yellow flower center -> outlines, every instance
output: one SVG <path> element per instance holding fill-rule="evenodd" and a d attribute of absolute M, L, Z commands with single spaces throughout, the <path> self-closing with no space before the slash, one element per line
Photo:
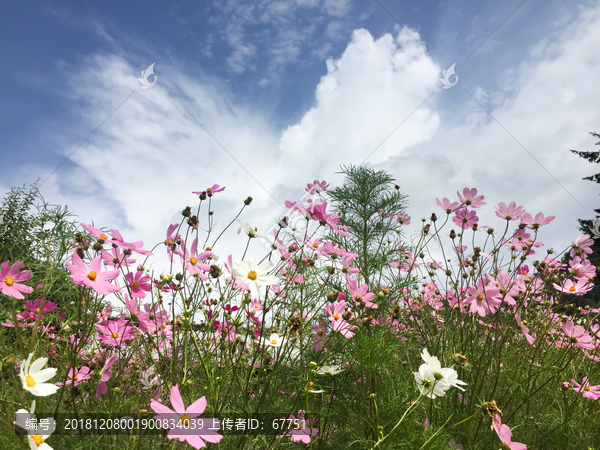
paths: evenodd
<path fill-rule="evenodd" d="M 39 447 L 43 442 L 43 438 L 42 436 L 38 434 L 35 434 L 31 436 L 32 441 L 33 440 L 37 447 Z"/>
<path fill-rule="evenodd" d="M 31 375 L 27 375 L 26 380 L 25 378 L 27 386 L 31 388 L 35 386 L 35 381 Z"/>
<path fill-rule="evenodd" d="M 99 237 L 99 239 L 108 240 L 108 237 L 104 234 L 100 234 Z"/>
<path fill-rule="evenodd" d="M 277 344 L 277 340 L 275 339 L 274 338 L 271 342 L 272 345 L 276 345 Z"/>
<path fill-rule="evenodd" d="M 476 296 L 477 300 L 478 301 L 480 302 L 484 300 L 484 296 L 480 294 Z"/>
<path fill-rule="evenodd" d="M 318 336 L 323 336 L 323 331 L 321 330 L 320 329 L 317 333 Z"/>
<path fill-rule="evenodd" d="M 11 277 L 6 277 L 5 280 L 5 284 L 8 286 L 12 286 L 14 283 L 14 279 Z"/>
<path fill-rule="evenodd" d="M 73 380 L 76 381 L 78 380 L 78 375 L 74 375 Z"/>
<path fill-rule="evenodd" d="M 590 387 L 588 386 L 587 386 L 583 388 L 585 389 L 584 390 L 589 392 L 590 391 Z"/>
<path fill-rule="evenodd" d="M 172 246 L 174 242 L 172 239 L 169 239 L 168 242 L 169 246 Z"/>
<path fill-rule="evenodd" d="M 110 335 L 114 338 L 117 339 L 119 337 L 118 333 L 114 332 Z"/>
<path fill-rule="evenodd" d="M 195 257 L 191 257 L 190 259 L 190 263 L 193 265 L 195 265 L 197 263 L 197 259 Z"/>
<path fill-rule="evenodd" d="M 570 292 L 574 292 L 576 291 L 576 287 L 575 286 L 571 286 L 569 289 Z"/>
<path fill-rule="evenodd" d="M 334 314 L 333 317 L 335 320 L 339 320 L 340 316 L 338 314 Z"/>
<path fill-rule="evenodd" d="M 39 310 L 41 309 L 37 308 L 36 309 L 36 313 L 39 313 Z"/>
<path fill-rule="evenodd" d="M 134 289 L 135 290 L 139 289 L 139 283 L 136 281 L 134 281 L 131 286 L 133 290 Z"/>
<path fill-rule="evenodd" d="M 253 270 L 252 270 L 248 272 L 247 278 L 248 278 L 253 281 L 257 279 L 257 273 Z"/>
<path fill-rule="evenodd" d="M 88 275 L 87 274 L 87 278 L 91 280 L 91 281 L 95 281 L 96 277 L 97 277 L 97 273 L 94 271 L 90 271 Z"/>
<path fill-rule="evenodd" d="M 257 303 L 255 303 L 254 306 L 255 309 L 259 309 L 260 307 L 261 306 Z"/>
<path fill-rule="evenodd" d="M 313 243 L 313 245 L 311 245 L 315 248 L 318 248 L 318 244 L 317 243 Z"/>
<path fill-rule="evenodd" d="M 180 416 L 180 423 L 184 426 L 189 426 L 191 422 L 191 418 L 189 415 L 185 414 L 184 414 Z"/>

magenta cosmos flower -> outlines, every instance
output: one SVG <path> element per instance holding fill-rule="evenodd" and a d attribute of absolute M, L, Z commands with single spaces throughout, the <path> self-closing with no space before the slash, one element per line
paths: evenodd
<path fill-rule="evenodd" d="M 461 208 L 455 212 L 455 215 L 452 220 L 456 225 L 460 227 L 464 230 L 472 227 L 474 223 L 480 220 L 474 211 L 468 211 L 467 208 Z"/>
<path fill-rule="evenodd" d="M 4 295 L 11 296 L 18 299 L 24 299 L 23 293 L 31 293 L 34 289 L 21 283 L 32 278 L 32 275 L 30 271 L 20 271 L 20 268 L 24 265 L 24 261 L 18 261 L 10 268 L 10 261 L 8 260 L 4 262 L 3 261 L 0 272 L 0 289 Z"/>
<path fill-rule="evenodd" d="M 89 268 L 82 260 L 77 253 L 73 253 L 72 258 L 73 265 L 67 261 L 65 264 L 67 268 L 72 274 L 70 275 L 74 284 L 83 285 L 96 291 L 98 294 L 103 295 L 120 291 L 120 287 L 110 284 L 111 281 L 118 277 L 119 271 L 117 270 L 101 272 L 102 256 L 98 254 L 90 263 Z"/>
<path fill-rule="evenodd" d="M 169 431 L 167 435 L 168 439 L 173 439 L 177 438 L 181 441 L 186 441 L 193 447 L 197 449 L 206 447 L 205 441 L 212 443 L 219 443 L 223 436 L 214 431 L 210 430 L 208 426 L 202 426 L 202 431 L 197 431 L 203 434 L 192 434 L 190 429 L 187 434 L 182 435 L 178 430 L 177 425 L 181 424 L 178 429 L 193 428 L 192 420 L 202 414 L 206 408 L 207 402 L 204 396 L 196 401 L 186 408 L 181 396 L 177 384 L 171 388 L 170 397 L 170 402 L 175 411 L 160 403 L 152 399 L 150 405 L 156 415 L 154 419 L 158 421 L 167 420 L 169 424 L 175 419 L 178 419 L 176 426 Z M 203 425 L 209 424 L 220 428 L 220 421 L 217 419 L 204 419 Z M 201 427 L 197 426 L 194 428 L 198 429 Z"/>
<path fill-rule="evenodd" d="M 512 433 L 509 427 L 501 423 L 501 418 L 499 414 L 495 415 L 493 427 L 502 443 L 504 448 L 511 450 L 526 450 L 527 446 L 524 444 L 512 441 Z"/>
<path fill-rule="evenodd" d="M 126 346 L 126 341 L 129 340 L 134 339 L 135 336 L 130 325 L 129 321 L 120 319 L 113 321 L 107 321 L 103 324 L 97 323 L 96 326 L 100 332 L 97 336 L 98 340 L 104 344 L 108 344 L 113 346 L 120 347 Z"/>
<path fill-rule="evenodd" d="M 151 287 L 151 277 L 146 275 L 145 276 L 143 271 L 137 271 L 134 275 L 131 271 L 125 275 L 125 279 L 128 283 L 132 298 L 145 298 L 146 296 L 145 292 L 150 291 Z"/>

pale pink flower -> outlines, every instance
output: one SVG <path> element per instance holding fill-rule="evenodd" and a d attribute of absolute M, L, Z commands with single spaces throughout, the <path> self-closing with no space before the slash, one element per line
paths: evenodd
<path fill-rule="evenodd" d="M 254 311 L 260 311 L 264 308 L 263 307 L 261 303 L 258 299 L 255 299 L 251 301 L 250 305 L 250 309 Z"/>
<path fill-rule="evenodd" d="M 593 400 L 600 400 L 600 385 L 595 386 L 591 386 L 587 377 L 584 377 L 581 385 L 573 379 L 571 380 L 573 384 L 573 389 L 577 392 L 582 393 L 583 397 Z"/>
<path fill-rule="evenodd" d="M 510 450 L 525 450 L 528 448 L 525 444 L 514 442 L 512 440 L 512 432 L 508 426 L 501 423 L 501 418 L 499 414 L 496 414 L 493 425 L 495 431 L 505 447 Z"/>
<path fill-rule="evenodd" d="M 210 271 L 210 265 L 200 262 L 206 259 L 213 255 L 213 251 L 206 251 L 198 254 L 197 250 L 198 246 L 198 238 L 195 238 L 192 243 L 191 252 L 188 252 L 184 244 L 182 243 L 184 250 L 185 267 L 189 274 L 192 275 L 196 273 L 200 279 L 205 281 L 209 278 L 204 272 Z"/>
<path fill-rule="evenodd" d="M 174 410 L 152 399 L 150 405 L 154 412 L 157 413 L 154 420 L 161 421 L 164 419 L 170 424 L 176 416 L 178 419 L 176 425 L 168 432 L 167 437 L 170 439 L 178 439 L 182 442 L 187 441 L 193 448 L 198 449 L 206 447 L 205 441 L 211 443 L 219 443 L 223 437 L 215 431 L 208 429 L 212 426 L 220 428 L 220 419 L 195 419 L 205 411 L 207 404 L 206 397 L 202 397 L 186 408 L 181 396 L 177 384 L 171 388 L 170 397 L 170 402 Z M 189 432 L 185 434 L 179 434 L 177 425 L 179 425 L 179 429 L 194 428 L 199 430 L 197 435 Z M 191 424 L 194 418 L 197 422 L 203 420 L 203 426 L 201 427 L 196 424 Z"/>
<path fill-rule="evenodd" d="M 486 204 L 483 200 L 484 200 L 484 195 L 477 196 L 477 189 L 473 188 L 474 189 L 464 188 L 462 196 L 457 190 L 457 194 L 462 205 L 470 206 L 472 208 L 477 208 Z"/>
<path fill-rule="evenodd" d="M 65 383 L 59 382 L 55 385 L 60 387 L 72 385 L 77 386 L 87 379 L 90 379 L 92 373 L 87 366 L 84 366 L 80 369 L 72 368 L 68 371 L 67 375 L 67 379 Z"/>
<path fill-rule="evenodd" d="M 359 306 L 363 306 L 369 308 L 377 309 L 378 305 L 370 301 L 376 298 L 376 294 L 368 292 L 368 285 L 365 283 L 358 288 L 357 281 L 345 274 L 345 276 L 348 286 L 350 296 L 355 302 Z"/>
<path fill-rule="evenodd" d="M 129 286 L 132 298 L 146 298 L 146 292 L 150 291 L 151 287 L 151 277 L 146 275 L 145 275 L 143 271 L 137 271 L 134 275 L 131 271 L 125 275 L 125 279 Z"/>
<path fill-rule="evenodd" d="M 119 319 L 115 320 L 107 321 L 103 324 L 97 323 L 96 326 L 101 334 L 97 334 L 97 338 L 103 343 L 118 347 L 122 347 L 126 346 L 126 341 L 129 340 L 134 339 L 134 335 L 130 323 L 126 320 Z"/>
<path fill-rule="evenodd" d="M 576 346 L 581 348 L 590 350 L 595 348 L 594 339 L 589 334 L 583 327 L 578 325 L 574 325 L 573 321 L 570 320 L 561 327 L 566 336 L 569 337 L 569 341 Z"/>
<path fill-rule="evenodd" d="M 512 220 L 516 220 L 520 219 L 525 212 L 522 206 L 517 207 L 515 202 L 511 202 L 508 206 L 503 202 L 500 202 L 496 209 L 496 215 L 499 217 L 508 221 Z"/>
<path fill-rule="evenodd" d="M 314 183 L 308 183 L 306 188 L 304 189 L 311 195 L 325 191 L 329 186 L 329 184 L 324 180 L 322 181 L 314 180 Z"/>
<path fill-rule="evenodd" d="M 472 314 L 478 313 L 481 317 L 485 317 L 488 313 L 494 314 L 497 308 L 502 302 L 499 289 L 494 285 L 486 285 L 484 279 L 480 278 L 475 286 L 470 286 L 467 292 L 469 296 L 464 302 L 464 304 L 470 304 L 470 310 Z"/>
<path fill-rule="evenodd" d="M 562 286 L 555 283 L 553 283 L 553 287 L 558 290 L 565 293 L 577 295 L 582 295 L 592 290 L 594 286 L 593 283 L 588 283 L 588 279 L 580 279 L 575 283 L 569 279 L 565 279 Z"/>
<path fill-rule="evenodd" d="M 348 339 L 351 339 L 356 334 L 351 331 L 357 327 L 356 326 L 352 326 L 342 318 L 346 305 L 346 301 L 341 299 L 337 304 L 327 303 L 325 310 L 331 323 L 334 332 L 339 332 Z"/>
<path fill-rule="evenodd" d="M 587 258 L 587 255 L 592 253 L 591 247 L 594 242 L 587 233 L 578 237 L 572 245 L 572 248 L 570 252 L 571 257 L 579 256 L 583 258 Z"/>
<path fill-rule="evenodd" d="M 102 395 L 106 394 L 108 392 L 107 381 L 111 378 L 112 374 L 110 368 L 116 360 L 117 356 L 116 354 L 106 360 L 105 364 L 100 372 L 100 379 L 97 385 L 96 392 L 96 396 L 97 400 L 100 400 Z"/>
<path fill-rule="evenodd" d="M 525 224 L 528 228 L 536 230 L 539 229 L 540 226 L 548 224 L 554 220 L 555 216 L 550 216 L 546 217 L 541 213 L 536 214 L 535 219 L 528 213 L 524 213 L 521 217 L 521 224 Z"/>
<path fill-rule="evenodd" d="M 458 202 L 452 202 L 447 198 L 443 198 L 443 200 L 441 203 L 438 198 L 437 200 L 436 198 L 436 204 L 441 208 L 446 211 L 447 214 L 450 214 L 455 211 L 461 207 L 461 204 Z"/>

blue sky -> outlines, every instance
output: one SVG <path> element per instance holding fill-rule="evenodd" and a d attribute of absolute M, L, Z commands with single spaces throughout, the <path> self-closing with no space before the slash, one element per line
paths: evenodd
<path fill-rule="evenodd" d="M 217 229 L 229 222 L 249 194 L 256 200 L 242 218 L 266 232 L 277 217 L 285 214 L 284 200 L 301 200 L 306 183 L 318 178 L 340 185 L 339 165 L 362 164 L 390 173 L 409 197 L 409 212 L 415 225 L 433 212 L 443 215 L 435 204 L 435 198 L 456 198 L 456 190 L 475 186 L 489 203 L 479 225 L 500 226 L 492 206 L 515 201 L 533 214 L 541 212 L 558 218 L 541 233 L 540 241 L 560 251 L 578 236 L 576 218 L 593 218 L 593 209 L 598 207 L 598 186 L 580 178 L 598 172 L 598 168 L 570 153 L 568 149 L 595 150 L 591 131 L 600 131 L 600 2 L 533 1 L 477 2 L 306 0 L 175 2 L 76 1 L 4 2 L 0 7 L 0 195 L 16 186 L 42 179 L 41 192 L 50 203 L 65 204 L 85 222 L 119 229 L 127 240 L 144 240 L 148 248 L 163 240 L 167 224 L 180 221 L 179 211 L 197 200 L 191 193 L 219 183 L 228 189 L 214 198 Z M 219 253 L 242 252 L 246 241 L 233 231 Z M 143 90 L 139 74 L 154 62 L 155 85 Z M 455 64 L 455 86 L 443 90 L 442 71 Z"/>

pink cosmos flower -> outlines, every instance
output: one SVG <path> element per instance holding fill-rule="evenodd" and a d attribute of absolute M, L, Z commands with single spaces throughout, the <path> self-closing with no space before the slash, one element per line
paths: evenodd
<path fill-rule="evenodd" d="M 573 379 L 571 380 L 573 384 L 573 389 L 577 392 L 582 393 L 583 397 L 593 400 L 600 400 L 600 385 L 595 386 L 591 386 L 587 377 L 584 377 L 581 385 Z"/>
<path fill-rule="evenodd" d="M 281 438 L 285 436 L 290 436 L 292 442 L 301 442 L 305 444 L 309 444 L 311 440 L 311 436 L 318 434 L 318 429 L 311 425 L 317 420 L 317 416 L 311 419 L 305 419 L 305 411 L 300 410 L 297 418 L 292 414 L 285 418 L 287 424 L 290 419 L 291 421 L 293 429 L 282 435 L 277 436 L 277 438 Z"/>
<path fill-rule="evenodd" d="M 315 333 L 312 337 L 313 344 L 310 346 L 317 352 L 321 351 L 324 346 L 324 342 L 327 338 L 326 339 L 327 331 L 327 326 L 326 322 L 321 321 L 320 324 L 313 324 L 312 327 Z"/>
<path fill-rule="evenodd" d="M 346 274 L 355 274 L 360 272 L 359 268 L 355 268 L 351 267 L 352 263 L 355 258 L 356 257 L 352 256 L 346 255 L 347 256 L 343 256 L 341 260 L 342 264 L 342 272 Z"/>
<path fill-rule="evenodd" d="M 179 226 L 179 224 L 171 224 L 167 230 L 165 244 L 167 247 L 167 252 L 170 260 L 173 262 L 173 254 L 175 254 L 183 257 L 183 255 L 177 248 L 180 242 L 181 236 L 179 233 L 175 233 Z"/>
<path fill-rule="evenodd" d="M 72 274 L 70 276 L 75 284 L 80 285 L 84 285 L 88 288 L 94 289 L 98 294 L 103 295 L 120 291 L 120 287 L 108 283 L 119 276 L 119 270 L 101 272 L 102 259 L 101 255 L 96 256 L 90 263 L 89 268 L 82 260 L 77 253 L 73 253 L 72 258 L 73 264 L 67 261 L 65 265 Z"/>
<path fill-rule="evenodd" d="M 185 267 L 190 275 L 197 273 L 199 278 L 205 281 L 209 278 L 204 272 L 211 270 L 210 269 L 210 265 L 200 262 L 213 255 L 213 251 L 206 251 L 198 254 L 197 250 L 198 246 L 198 237 L 193 240 L 190 254 L 187 250 L 183 242 L 182 246 L 184 250 Z"/>
<path fill-rule="evenodd" d="M 314 183 L 308 183 L 306 188 L 304 189 L 311 195 L 325 191 L 329 186 L 329 184 L 324 180 L 320 182 L 318 180 L 314 180 Z"/>
<path fill-rule="evenodd" d="M 452 219 L 455 224 L 463 229 L 467 229 L 472 227 L 475 222 L 478 222 L 479 219 L 475 212 L 467 210 L 467 208 L 461 208 L 455 212 L 455 216 Z"/>
<path fill-rule="evenodd" d="M 250 306 L 251 310 L 256 311 L 260 311 L 264 308 L 263 307 L 261 303 L 258 299 L 255 299 L 251 301 Z"/>
<path fill-rule="evenodd" d="M 588 279 L 579 279 L 575 284 L 572 280 L 566 279 L 561 286 L 553 282 L 553 287 L 558 290 L 565 293 L 577 295 L 582 295 L 592 290 L 594 286 L 593 283 L 588 283 Z"/>
<path fill-rule="evenodd" d="M 59 387 L 72 385 L 77 386 L 84 381 L 90 378 L 92 373 L 87 366 L 84 366 L 80 369 L 72 368 L 68 371 L 67 375 L 67 379 L 65 383 L 59 382 L 54 384 Z"/>
<path fill-rule="evenodd" d="M 496 215 L 499 217 L 508 221 L 512 220 L 516 220 L 520 219 L 525 212 L 522 206 L 517 207 L 515 202 L 511 202 L 508 206 L 503 202 L 500 202 L 496 209 Z"/>
<path fill-rule="evenodd" d="M 378 305 L 371 302 L 376 296 L 374 293 L 368 293 L 368 285 L 365 283 L 358 287 L 357 286 L 357 281 L 345 274 L 345 276 L 348 286 L 350 296 L 355 302 L 359 306 L 361 305 L 368 308 L 378 309 Z"/>
<path fill-rule="evenodd" d="M 129 297 L 126 293 L 124 302 L 129 310 L 132 317 L 135 317 L 138 321 L 138 328 L 142 333 L 146 333 L 153 325 L 150 321 L 148 312 L 140 311 L 137 301 L 129 298 Z"/>
<path fill-rule="evenodd" d="M 192 428 L 192 419 L 196 418 L 202 414 L 206 408 L 207 402 L 204 396 L 196 401 L 186 408 L 181 396 L 177 384 L 171 388 L 170 397 L 170 403 L 175 410 L 172 410 L 166 406 L 152 399 L 150 405 L 156 414 L 155 419 L 161 421 L 165 418 L 170 424 L 175 416 L 178 416 L 178 422 L 181 428 L 185 429 L 185 427 Z M 206 447 L 205 441 L 212 443 L 219 443 L 223 436 L 209 429 L 209 426 L 203 426 L 199 434 L 176 434 L 179 432 L 177 426 L 171 429 L 167 435 L 169 439 L 178 439 L 182 442 L 187 441 L 193 448 L 198 449 Z M 212 426 L 221 428 L 219 419 L 199 419 L 206 421 Z M 199 429 L 200 425 L 194 428 Z M 208 424 L 203 421 L 203 425 Z"/>
<path fill-rule="evenodd" d="M 572 248 L 570 252 L 571 257 L 579 256 L 583 258 L 587 258 L 587 255 L 592 253 L 591 247 L 594 241 L 590 237 L 587 233 L 578 237 L 574 243 L 572 244 Z"/>
<path fill-rule="evenodd" d="M 103 324 L 97 323 L 96 326 L 101 334 L 97 334 L 97 338 L 103 343 L 118 347 L 122 347 L 126 346 L 126 341 L 134 338 L 133 330 L 128 320 L 117 319 L 119 320 L 108 321 Z"/>
<path fill-rule="evenodd" d="M 443 198 L 443 200 L 441 203 L 438 198 L 437 200 L 436 198 L 436 203 L 441 209 L 445 210 L 447 214 L 450 214 L 455 211 L 461 207 L 461 204 L 457 202 L 452 202 L 447 198 Z"/>
<path fill-rule="evenodd" d="M 145 292 L 150 291 L 151 287 L 151 277 L 146 275 L 145 276 L 143 271 L 137 271 L 134 275 L 131 271 L 125 275 L 125 279 L 128 283 L 130 290 L 132 298 L 145 298 L 146 296 Z"/>
<path fill-rule="evenodd" d="M 130 250 L 144 256 L 150 256 L 154 255 L 150 252 L 142 249 L 143 245 L 143 241 L 138 241 L 131 243 L 125 242 L 121 235 L 119 231 L 111 229 L 111 233 L 113 237 L 112 243 L 127 250 Z"/>
<path fill-rule="evenodd" d="M 493 426 L 499 438 L 502 442 L 504 447 L 511 450 L 525 450 L 528 448 L 525 444 L 514 442 L 512 442 L 512 433 L 509 427 L 501 423 L 501 418 L 499 414 L 495 415 Z"/>
<path fill-rule="evenodd" d="M 213 185 L 213 186 L 206 189 L 206 191 L 196 191 L 192 192 L 193 194 L 200 195 L 205 194 L 209 197 L 211 197 L 215 193 L 221 192 L 225 190 L 225 187 L 220 187 L 220 185 L 216 184 Z"/>
<path fill-rule="evenodd" d="M 536 230 L 542 225 L 548 224 L 554 220 L 555 216 L 550 216 L 546 217 L 541 213 L 536 214 L 535 219 L 528 213 L 524 213 L 521 217 L 521 224 L 525 224 L 528 228 Z"/>
<path fill-rule="evenodd" d="M 409 215 L 407 214 L 399 214 L 396 219 L 400 225 L 408 225 L 411 223 L 411 219 Z"/>
<path fill-rule="evenodd" d="M 105 364 L 100 372 L 100 379 L 97 385 L 96 392 L 96 396 L 97 400 L 100 400 L 102 395 L 106 394 L 108 392 L 107 381 L 111 378 L 112 374 L 111 370 L 109 370 L 117 358 L 116 354 L 106 360 Z"/>
<path fill-rule="evenodd" d="M 0 272 L 0 289 L 4 295 L 10 296 L 19 299 L 24 299 L 23 293 L 29 294 L 29 293 L 33 292 L 33 288 L 20 283 L 32 278 L 31 272 L 27 270 L 23 271 L 18 270 L 24 265 L 24 261 L 18 261 L 10 268 L 10 261 L 8 260 L 4 262 L 3 261 Z"/>
<path fill-rule="evenodd" d="M 570 338 L 570 343 L 575 344 L 575 346 L 579 347 L 583 349 L 588 349 L 590 350 L 595 348 L 594 339 L 589 335 L 582 326 L 577 325 L 576 327 L 573 322 L 570 320 L 561 327 L 566 336 Z"/>
<path fill-rule="evenodd" d="M 575 261 L 578 259 L 581 260 L 578 256 L 569 261 L 570 271 L 576 279 L 580 280 L 583 279 L 587 280 L 595 277 L 596 273 L 596 267 L 590 263 L 590 262 L 587 258 L 580 263 Z"/>
<path fill-rule="evenodd" d="M 502 302 L 499 289 L 493 285 L 486 285 L 484 279 L 480 278 L 475 286 L 470 286 L 467 292 L 469 296 L 464 302 L 464 304 L 470 304 L 470 310 L 472 314 L 478 313 L 483 318 L 489 313 L 494 314 L 497 308 Z"/>
<path fill-rule="evenodd" d="M 108 265 L 112 265 L 115 269 L 119 269 L 122 265 L 129 266 L 135 264 L 136 260 L 132 258 L 128 258 L 121 250 L 119 247 L 113 247 L 111 252 L 103 250 L 101 252 L 102 258 Z"/>
<path fill-rule="evenodd" d="M 83 224 L 85 223 L 80 223 L 80 226 L 89 233 L 95 236 L 98 240 L 102 240 L 111 244 L 113 243 L 111 237 L 110 237 L 103 231 L 99 229 L 97 229 L 91 225 Z M 117 245 L 117 243 L 114 244 Z"/>
<path fill-rule="evenodd" d="M 348 339 L 351 339 L 356 334 L 351 331 L 356 328 L 356 326 L 352 326 L 342 318 L 346 305 L 346 300 L 341 300 L 336 304 L 328 303 L 326 306 L 325 311 L 331 323 L 334 332 L 339 332 Z"/>
<path fill-rule="evenodd" d="M 462 205 L 470 206 L 472 208 L 477 208 L 486 204 L 483 200 L 484 200 L 484 195 L 477 196 L 477 189 L 473 188 L 474 189 L 464 188 L 462 196 L 457 190 L 457 194 Z"/>

